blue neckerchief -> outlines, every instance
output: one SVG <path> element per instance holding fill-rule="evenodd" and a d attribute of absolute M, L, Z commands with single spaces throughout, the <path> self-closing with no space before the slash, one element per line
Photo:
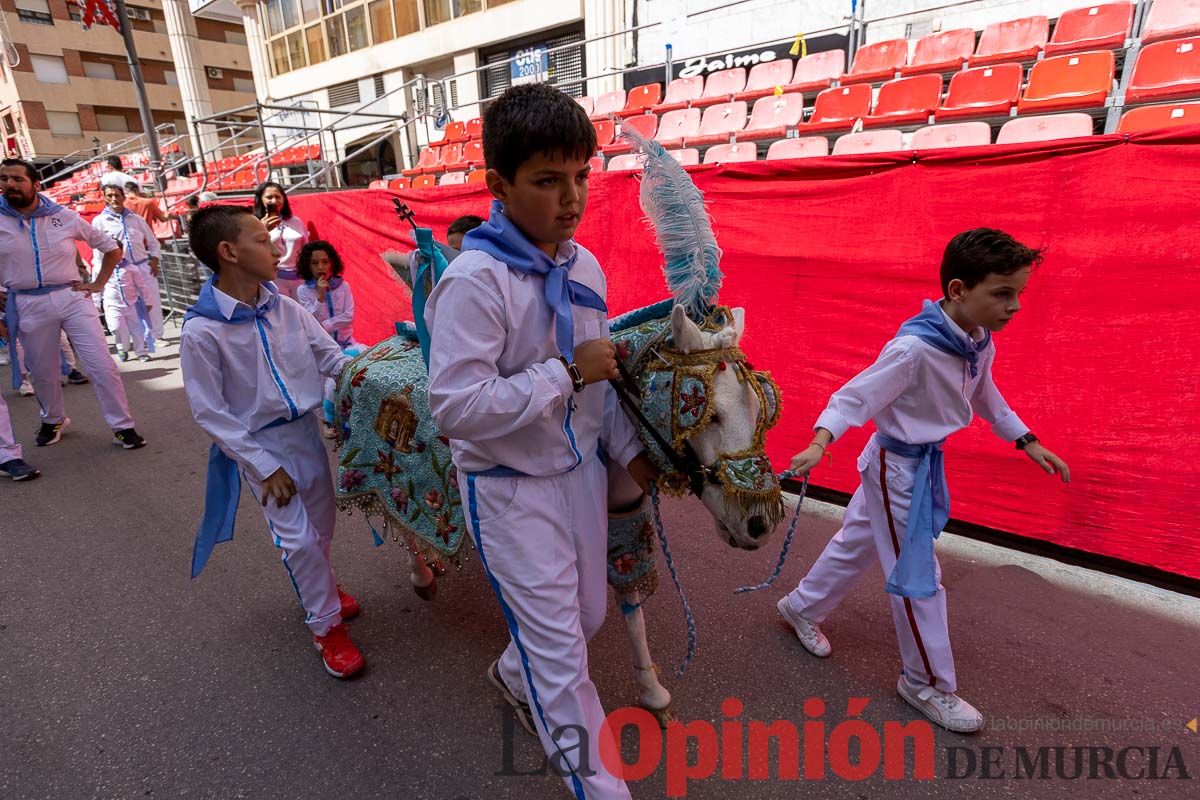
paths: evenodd
<path fill-rule="evenodd" d="M 240 496 L 241 481 L 237 463 L 214 443 L 210 448 L 207 470 L 204 509 L 202 519 L 195 536 L 190 577 L 195 578 L 202 571 L 216 544 L 232 540 Z M 202 317 L 226 324 L 245 324 L 258 320 L 266 327 L 271 327 L 265 315 L 276 307 L 279 301 L 278 289 L 271 282 L 263 282 L 271 295 L 266 303 L 253 309 L 239 303 L 230 319 L 224 316 L 216 302 L 214 287 L 218 276 L 214 275 L 202 287 L 197 302 L 185 311 L 184 323 L 195 317 Z M 280 418 L 266 427 L 272 427 L 294 421 Z"/>
<path fill-rule="evenodd" d="M 936 595 L 937 585 L 934 551 L 934 542 L 949 520 L 949 496 L 944 467 L 943 445 L 945 441 L 929 444 L 913 445 L 896 440 L 877 432 L 875 436 L 881 448 L 905 458 L 919 459 L 915 469 L 912 494 L 904 537 L 896 563 L 887 581 L 886 592 L 906 598 L 927 598 Z"/>
<path fill-rule="evenodd" d="M 955 330 L 956 326 L 948 319 L 938 302 L 926 300 L 920 313 L 903 323 L 895 336 L 914 335 L 932 346 L 944 352 L 962 357 L 968 362 L 972 379 L 978 375 L 978 354 L 983 352 L 991 344 L 991 333 L 986 331 L 982 342 L 968 344 Z"/>
<path fill-rule="evenodd" d="M 484 251 L 517 272 L 539 275 L 545 278 L 545 300 L 555 315 L 555 340 L 560 353 L 569 360 L 573 360 L 574 332 L 572 304 L 607 312 L 607 305 L 592 289 L 567 277 L 576 260 L 578 251 L 562 264 L 558 264 L 529 240 L 504 214 L 502 204 L 497 200 L 492 203 L 489 222 L 466 233 L 463 242 L 463 251 L 474 250 Z"/>
<path fill-rule="evenodd" d="M 335 313 L 332 298 L 333 293 L 344 284 L 344 280 L 340 277 L 335 277 L 330 279 L 326 290 L 325 301 L 327 312 L 330 318 L 334 317 Z M 339 346 L 346 347 L 349 343 L 348 339 L 344 340 L 335 329 L 331 334 Z M 303 281 L 305 286 L 315 291 L 317 288 L 317 282 L 314 278 Z"/>
<path fill-rule="evenodd" d="M 11 207 L 4 198 L 0 196 L 0 214 L 21 220 L 51 216 L 65 210 L 64 207 L 44 196 L 39 194 L 39 204 L 31 213 L 25 214 Z"/>

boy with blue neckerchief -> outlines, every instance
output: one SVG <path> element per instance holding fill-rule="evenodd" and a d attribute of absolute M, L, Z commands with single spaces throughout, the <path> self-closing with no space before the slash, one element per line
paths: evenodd
<path fill-rule="evenodd" d="M 280 295 L 273 282 L 280 256 L 265 225 L 246 208 L 218 205 L 198 210 L 191 223 L 190 244 L 193 253 L 214 272 L 185 316 L 180 354 L 185 390 L 196 421 L 214 441 L 209 454 L 204 515 L 193 546 L 192 577 L 202 570 L 215 544 L 232 539 L 242 478 L 262 507 L 265 518 L 327 671 L 338 679 L 352 676 L 364 668 L 365 660 L 351 641 L 343 620 L 358 613 L 358 603 L 337 585 L 329 559 L 336 514 L 331 472 L 314 413 L 323 400 L 323 377 L 336 378 L 350 359 L 310 313 L 289 297 Z"/>
<path fill-rule="evenodd" d="M 111 237 L 122 245 L 123 255 L 105 286 L 103 294 L 105 318 L 115 340 L 118 358 L 127 362 L 131 348 L 140 361 L 148 361 L 155 348 L 150 310 L 152 302 L 148 284 L 150 267 L 161 255 L 160 245 L 146 221 L 126 208 L 124 189 L 110 184 L 104 190 L 106 208 L 92 220 L 93 228 Z M 94 274 L 99 274 L 102 253 L 94 251 Z"/>
<path fill-rule="evenodd" d="M 1002 331 L 1021 308 L 1020 297 L 1041 254 L 997 230 L 979 228 L 955 236 L 945 250 L 941 267 L 942 300 L 925 302 L 922 312 L 904 323 L 873 364 L 835 393 L 816 422 L 814 442 L 793 459 L 791 468 L 804 476 L 819 463 L 829 444 L 849 430 L 875 420 L 877 430 L 858 460 L 862 483 L 847 507 L 844 523 L 796 589 L 778 602 L 778 609 L 810 654 L 825 658 L 832 650 L 819 626 L 876 560 L 882 565 L 904 666 L 896 690 L 906 702 L 948 730 L 966 733 L 982 728 L 982 714 L 956 695 L 957 683 L 947 624 L 946 599 L 933 542 L 949 519 L 949 502 L 941 451 L 947 436 L 967 426 L 975 413 L 985 419 L 1000 438 L 1013 443 L 1046 472 L 1069 482 L 1068 465 L 1042 445 L 1007 404 L 991 378 L 995 351 L 991 333 Z"/>

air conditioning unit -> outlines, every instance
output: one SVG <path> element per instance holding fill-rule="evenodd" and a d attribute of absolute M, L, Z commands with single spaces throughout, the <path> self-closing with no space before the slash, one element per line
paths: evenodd
<path fill-rule="evenodd" d="M 214 79 L 223 79 L 223 72 L 221 68 L 211 67 L 206 67 L 206 72 L 208 77 Z"/>
<path fill-rule="evenodd" d="M 147 21 L 151 20 L 150 10 L 126 5 L 127 11 L 130 18 L 138 20 Z"/>

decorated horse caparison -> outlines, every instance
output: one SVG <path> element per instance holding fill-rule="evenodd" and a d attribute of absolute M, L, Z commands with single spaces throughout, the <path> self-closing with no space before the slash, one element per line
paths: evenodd
<path fill-rule="evenodd" d="M 684 169 L 655 142 L 628 136 L 645 160 L 639 200 L 656 233 L 672 298 L 611 320 L 608 327 L 626 378 L 619 391 L 649 453 L 664 474 L 658 485 L 677 495 L 691 489 L 713 517 L 719 537 L 733 547 L 751 550 L 761 547 L 784 514 L 780 486 L 764 451 L 765 432 L 778 422 L 781 404 L 778 388 L 767 373 L 753 370 L 738 345 L 744 329 L 744 310 L 719 306 L 717 297 L 722 278 L 719 249 L 700 193 Z M 431 601 L 447 565 L 461 566 L 470 540 L 448 441 L 435 430 L 428 405 L 428 377 L 417 326 L 399 322 L 398 334 L 364 351 L 344 371 L 335 403 L 340 447 L 338 499 L 342 508 L 360 508 L 368 517 L 377 545 L 389 534 L 409 551 L 410 581 L 419 596 Z M 617 594 L 632 649 L 639 704 L 665 721 L 671 717 L 671 695 L 661 684 L 647 644 L 643 604 L 658 585 L 653 511 L 625 469 L 609 464 L 608 581 Z M 420 319 L 425 300 L 445 263 L 434 249 L 430 230 L 417 228 L 418 256 L 408 262 L 392 253 L 383 255 L 414 292 L 414 317 Z"/>

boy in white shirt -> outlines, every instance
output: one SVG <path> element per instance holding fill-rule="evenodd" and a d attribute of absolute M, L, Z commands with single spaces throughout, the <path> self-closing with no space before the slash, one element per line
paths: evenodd
<path fill-rule="evenodd" d="M 351 641 L 343 621 L 359 612 L 358 603 L 337 585 L 329 559 L 336 514 L 332 477 L 314 410 L 322 404 L 322 377 L 336 377 L 350 360 L 312 315 L 291 299 L 279 294 L 272 282 L 280 256 L 266 227 L 248 209 L 217 205 L 198 210 L 191 223 L 190 244 L 193 253 L 214 272 L 185 318 L 180 342 L 185 391 L 197 422 L 213 439 L 208 468 L 204 517 L 197 532 L 192 565 L 193 578 L 202 570 L 215 544 L 232 539 L 242 477 L 260 504 L 327 671 L 338 679 L 352 676 L 365 666 L 363 658 Z"/>
<path fill-rule="evenodd" d="M 829 444 L 853 427 L 875 420 L 877 430 L 857 462 L 863 482 L 850 501 L 842 526 L 796 589 L 778 602 L 778 609 L 810 654 L 826 658 L 832 650 L 819 626 L 876 560 L 882 565 L 904 666 L 896 690 L 908 703 L 945 728 L 962 733 L 980 730 L 984 719 L 976 709 L 956 695 L 957 683 L 948 630 L 945 593 L 932 543 L 949 519 L 949 501 L 942 461 L 942 446 L 949 435 L 967 426 L 977 412 L 1001 438 L 1012 443 L 1048 473 L 1069 481 L 1068 465 L 1042 445 L 1007 404 L 993 382 L 991 371 L 995 353 L 990 334 L 1003 330 L 1021 307 L 1019 299 L 1041 254 L 1000 231 L 980 227 L 955 236 L 946 248 L 941 267 L 942 301 L 925 301 L 923 312 L 904 323 L 873 364 L 835 393 L 816 422 L 814 442 L 791 461 L 794 472 L 804 476 L 819 463 Z"/>

